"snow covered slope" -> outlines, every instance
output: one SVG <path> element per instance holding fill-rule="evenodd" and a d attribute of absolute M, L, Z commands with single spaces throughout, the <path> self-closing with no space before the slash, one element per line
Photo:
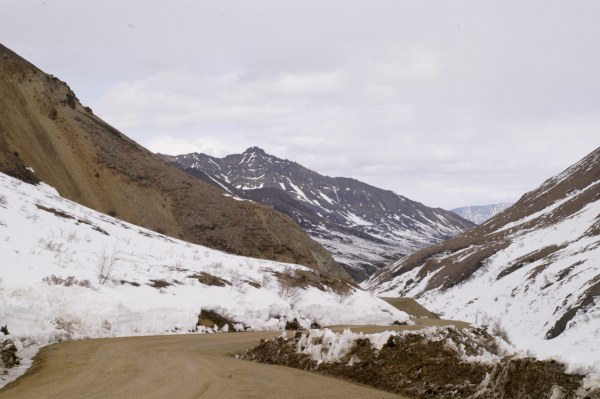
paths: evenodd
<path fill-rule="evenodd" d="M 295 318 L 307 328 L 314 322 L 322 324 L 389 324 L 395 321 L 407 321 L 409 316 L 366 292 L 322 275 L 317 277 L 318 272 L 302 266 L 236 256 L 171 238 L 107 216 L 60 197 L 54 189 L 44 184 L 34 186 L 0 173 L 0 326 L 7 326 L 10 338 L 16 341 L 20 356 L 27 358 L 41 345 L 67 339 L 184 332 L 210 329 L 197 325 L 201 311 L 212 311 L 231 320 L 235 329 L 281 329 Z"/>
<path fill-rule="evenodd" d="M 334 259 L 344 265 L 349 273 L 358 281 L 362 281 L 381 267 L 402 256 L 418 249 L 441 241 L 472 227 L 471 223 L 446 210 L 431 208 L 389 191 L 380 189 L 350 178 L 333 178 L 321 175 L 294 162 L 278 158 L 257 147 L 251 147 L 243 153 L 217 158 L 197 153 L 162 157 L 191 174 L 224 190 L 233 195 L 266 204 L 291 217 L 334 255 Z"/>
<path fill-rule="evenodd" d="M 600 367 L 600 147 L 564 172 L 548 180 L 537 189 L 524 195 L 515 205 L 471 231 L 401 260 L 371 279 L 365 285 L 386 296 L 416 296 L 424 306 L 449 318 L 455 318 L 480 324 L 493 324 L 506 330 L 514 344 L 542 356 L 547 355 L 561 357 L 569 362 Z"/>
<path fill-rule="evenodd" d="M 453 212 L 465 219 L 466 219 L 478 225 L 482 224 L 484 222 L 499 213 L 503 211 L 512 205 L 511 203 L 498 203 L 500 204 L 495 204 L 479 206 L 472 206 L 456 208 L 450 211 Z"/>

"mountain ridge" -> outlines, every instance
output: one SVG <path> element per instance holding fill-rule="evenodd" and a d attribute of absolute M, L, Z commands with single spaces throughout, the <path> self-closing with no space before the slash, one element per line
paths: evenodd
<path fill-rule="evenodd" d="M 199 153 L 193 153 L 171 156 L 159 154 L 165 160 L 227 192 L 231 195 L 268 205 L 288 215 L 309 232 L 312 237 L 326 247 L 357 281 L 363 280 L 378 269 L 397 258 L 429 244 L 438 242 L 473 226 L 471 223 L 448 211 L 438 208 L 431 208 L 388 190 L 381 189 L 353 178 L 324 176 L 296 162 L 271 155 L 259 147 L 251 147 L 240 154 L 231 154 L 221 158 Z"/>

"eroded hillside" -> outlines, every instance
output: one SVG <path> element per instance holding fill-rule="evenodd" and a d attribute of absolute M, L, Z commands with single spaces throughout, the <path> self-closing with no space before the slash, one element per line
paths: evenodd
<path fill-rule="evenodd" d="M 345 275 L 326 250 L 313 240 L 288 217 L 267 207 L 248 202 L 240 202 L 226 197 L 218 190 L 188 175 L 163 161 L 94 115 L 91 109 L 82 106 L 73 92 L 67 85 L 56 78 L 43 72 L 0 44 L 0 171 L 32 183 L 43 181 L 56 188 L 63 196 L 99 211 L 162 233 L 236 254 L 302 264 L 339 275 Z"/>

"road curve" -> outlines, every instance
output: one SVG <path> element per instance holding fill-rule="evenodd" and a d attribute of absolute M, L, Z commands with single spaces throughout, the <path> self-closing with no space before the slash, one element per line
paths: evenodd
<path fill-rule="evenodd" d="M 29 373 L 0 391 L 0 398 L 5 399 L 45 398 L 78 399 L 82 398 L 91 399 L 99 398 L 124 399 L 142 398 L 146 399 L 183 398 L 402 398 L 397 395 L 376 390 L 344 381 L 286 367 L 262 364 L 234 359 L 231 355 L 256 345 L 261 339 L 277 336 L 280 332 L 254 332 L 250 333 L 205 334 L 135 337 L 87 340 L 55 344 L 42 349 L 39 359 Z"/>

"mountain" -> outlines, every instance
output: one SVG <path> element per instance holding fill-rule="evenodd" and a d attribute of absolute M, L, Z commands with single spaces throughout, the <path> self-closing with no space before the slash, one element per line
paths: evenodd
<path fill-rule="evenodd" d="M 450 211 L 455 213 L 461 217 L 474 223 L 479 225 L 512 205 L 511 203 L 498 203 L 500 204 L 495 204 L 479 206 L 471 206 L 456 208 Z"/>
<path fill-rule="evenodd" d="M 478 227 L 430 248 L 426 248 L 398 261 L 371 278 L 363 285 L 385 296 L 409 296 L 419 298 L 421 303 L 429 309 L 448 318 L 455 318 L 481 324 L 492 324 L 507 331 L 513 343 L 522 348 L 591 365 L 600 358 L 598 339 L 600 335 L 600 147 L 579 162 L 543 183 L 540 187 L 526 194 L 515 204 Z"/>
<path fill-rule="evenodd" d="M 316 240 L 326 247 L 356 281 L 362 281 L 379 268 L 404 255 L 447 238 L 472 227 L 471 223 L 448 211 L 431 208 L 390 191 L 380 189 L 350 178 L 323 176 L 294 162 L 278 158 L 257 147 L 252 147 L 241 153 L 219 158 L 197 153 L 174 156 L 160 155 L 165 159 L 203 181 L 209 182 L 234 196 L 265 204 L 291 217 Z"/>
<path fill-rule="evenodd" d="M 137 144 L 93 114 L 92 110 L 81 105 L 74 93 L 67 85 L 56 78 L 43 72 L 0 44 L 0 171 L 30 183 L 45 182 L 57 189 L 62 196 L 101 212 L 107 213 L 129 222 L 175 237 L 241 255 L 301 264 L 342 275 L 346 275 L 324 248 L 313 240 L 290 218 L 265 206 L 249 202 L 240 202 L 224 196 L 222 192 L 184 173 Z"/>
<path fill-rule="evenodd" d="M 238 330 L 283 330 L 289 322 L 308 328 L 313 324 L 388 324 L 408 321 L 408 316 L 394 307 L 349 283 L 333 278 L 324 278 L 322 273 L 306 267 L 232 255 L 169 237 L 94 211 L 59 196 L 55 189 L 45 184 L 31 185 L 0 173 L 0 327 L 1 332 L 0 387 L 27 369 L 40 346 L 62 341 L 91 338 Z M 3 350 L 7 341 L 13 342 L 24 367 L 9 372 L 4 368 L 5 358 Z"/>

